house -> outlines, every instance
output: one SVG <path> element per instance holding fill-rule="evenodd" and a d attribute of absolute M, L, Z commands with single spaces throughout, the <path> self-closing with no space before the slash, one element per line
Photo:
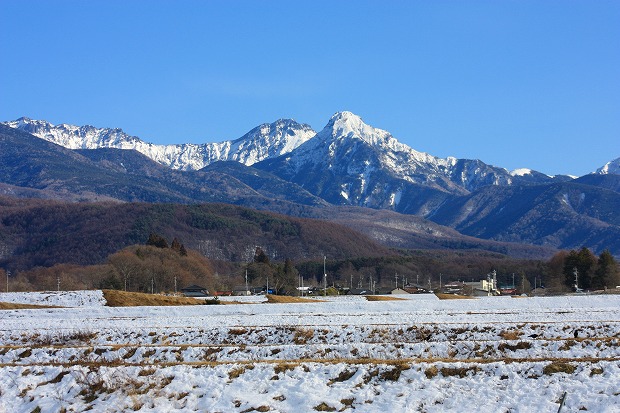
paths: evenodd
<path fill-rule="evenodd" d="M 204 287 L 196 285 L 191 285 L 189 286 L 181 289 L 181 291 L 185 297 L 205 297 L 209 296 L 209 291 Z"/>
<path fill-rule="evenodd" d="M 381 295 L 386 295 L 391 294 L 391 293 L 394 288 L 392 287 L 376 287 L 374 291 L 374 294 Z"/>
<path fill-rule="evenodd" d="M 496 296 L 500 295 L 500 290 L 498 286 L 497 277 L 496 271 L 494 270 L 487 274 L 486 279 L 483 279 L 477 282 L 464 282 L 463 284 L 469 288 L 471 288 L 472 294 L 474 296 Z"/>
<path fill-rule="evenodd" d="M 390 291 L 391 294 L 410 294 L 409 292 L 401 288 L 395 288 Z"/>
<path fill-rule="evenodd" d="M 427 289 L 419 285 L 406 285 L 403 289 L 407 292 L 411 294 L 418 294 L 429 293 L 431 292 Z"/>
<path fill-rule="evenodd" d="M 464 291 L 465 284 L 464 284 L 460 282 L 454 282 L 447 284 L 443 285 L 442 289 L 441 290 L 442 293 L 451 294 L 463 294 L 463 289 Z"/>
<path fill-rule="evenodd" d="M 371 295 L 372 293 L 372 291 L 365 289 L 358 288 L 356 289 L 350 289 L 348 293 L 350 295 Z"/>
<path fill-rule="evenodd" d="M 242 286 L 237 286 L 233 288 L 233 295 L 236 296 L 248 296 L 252 294 L 250 289 L 248 288 L 250 287 Z"/>

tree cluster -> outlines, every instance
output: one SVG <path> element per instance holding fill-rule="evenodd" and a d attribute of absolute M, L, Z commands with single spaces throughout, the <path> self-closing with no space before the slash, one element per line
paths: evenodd
<path fill-rule="evenodd" d="M 280 294 L 293 295 L 297 294 L 296 288 L 298 284 L 298 278 L 299 274 L 293 263 L 289 258 L 285 259 L 284 263 L 272 263 L 267 255 L 261 247 L 256 247 L 254 257 L 252 262 L 248 264 L 246 268 L 248 277 L 248 281 L 254 284 L 268 285 L 270 290 L 274 290 L 276 294 Z"/>
<path fill-rule="evenodd" d="M 579 250 L 562 251 L 555 255 L 549 263 L 549 275 L 555 285 L 563 287 L 564 289 L 599 290 L 610 288 L 620 285 L 620 270 L 616 261 L 611 253 L 607 250 L 603 251 L 597 258 L 589 249 L 585 247 Z"/>

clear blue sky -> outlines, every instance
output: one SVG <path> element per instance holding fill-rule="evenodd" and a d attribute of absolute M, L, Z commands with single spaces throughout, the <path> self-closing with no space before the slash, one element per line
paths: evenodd
<path fill-rule="evenodd" d="M 387 130 L 414 149 L 442 157 L 474 158 L 509 169 L 528 167 L 549 174 L 585 174 L 620 156 L 620 1 L 530 1 L 526 0 L 452 1 L 130 1 L 0 0 L 0 121 L 25 116 L 57 123 L 123 128 L 126 132 L 154 143 L 212 142 L 238 138 L 256 125 L 285 117 L 309 124 L 318 132 L 335 112 L 347 109 L 361 116 L 369 124 Z"/>

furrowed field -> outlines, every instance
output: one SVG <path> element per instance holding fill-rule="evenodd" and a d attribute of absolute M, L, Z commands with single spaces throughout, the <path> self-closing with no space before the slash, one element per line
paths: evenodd
<path fill-rule="evenodd" d="M 324 301 L 281 303 L 258 302 L 250 296 L 240 305 L 108 307 L 101 291 L 87 292 L 0 294 L 0 301 L 61 306 L 65 308 L 7 309 L 0 311 L 0 412 L 164 411 L 213 412 L 295 412 L 334 411 L 377 412 L 443 412 L 448 411 L 505 412 L 557 412 L 565 392 L 563 411 L 620 412 L 620 295 L 531 298 L 498 297 L 461 300 L 439 300 L 435 295 L 411 295 L 399 300 L 369 301 L 362 297 L 340 297 Z"/>

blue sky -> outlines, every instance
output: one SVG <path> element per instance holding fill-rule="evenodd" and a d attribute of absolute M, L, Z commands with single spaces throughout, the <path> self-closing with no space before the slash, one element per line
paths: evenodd
<path fill-rule="evenodd" d="M 0 0 L 0 120 L 11 120 L 23 116 L 57 122 L 121 128 L 152 143 L 212 142 L 238 138 L 256 125 L 287 117 L 311 125 L 317 131 L 323 128 L 334 112 L 351 110 L 373 126 L 385 129 L 414 149 L 442 157 L 474 158 L 509 169 L 528 167 L 549 174 L 585 174 L 620 156 L 620 1 L 327 1 L 64 1 Z"/>

